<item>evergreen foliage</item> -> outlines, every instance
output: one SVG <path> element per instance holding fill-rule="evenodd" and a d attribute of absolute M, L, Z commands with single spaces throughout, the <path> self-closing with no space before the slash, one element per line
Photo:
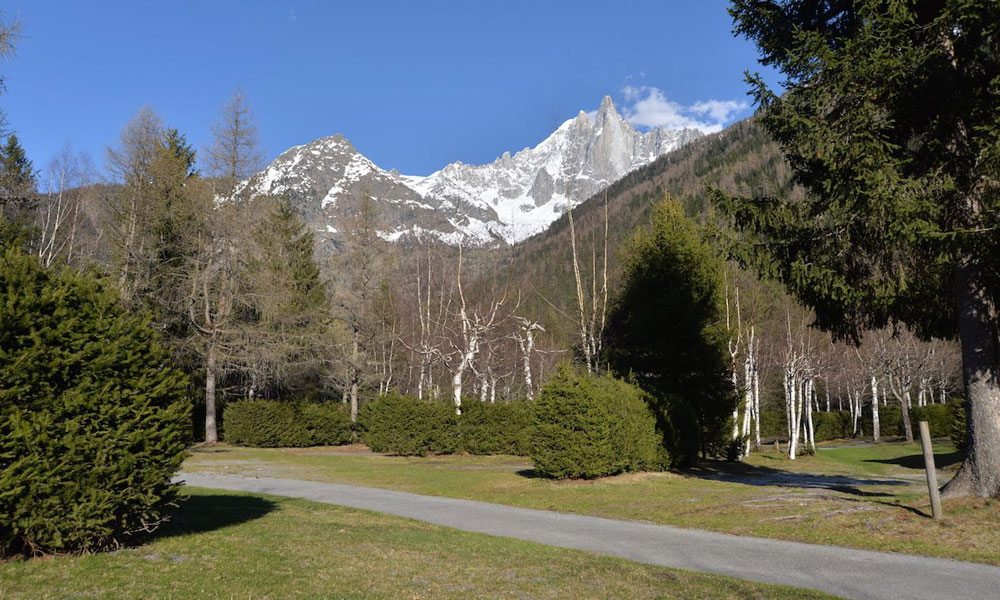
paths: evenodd
<path fill-rule="evenodd" d="M 0 204 L 6 205 L 11 202 L 26 201 L 35 191 L 37 180 L 37 174 L 32 162 L 27 156 L 16 134 L 10 134 L 0 149 Z"/>
<path fill-rule="evenodd" d="M 703 455 L 717 454 L 725 443 L 723 430 L 732 411 L 735 395 L 728 377 L 724 330 L 721 325 L 721 261 L 700 237 L 696 225 L 684 216 L 678 203 L 668 198 L 655 209 L 649 229 L 636 235 L 624 253 L 624 277 L 609 313 L 606 344 L 609 363 L 618 375 L 631 377 L 654 398 L 654 406 L 662 422 L 671 424 L 669 440 L 672 456 L 681 463 L 690 464 L 700 450 Z"/>
<path fill-rule="evenodd" d="M 952 413 L 952 426 L 948 433 L 951 440 L 956 449 L 960 451 L 967 451 L 967 423 L 964 400 L 958 399 L 954 399 L 947 404 Z"/>
<path fill-rule="evenodd" d="M 30 224 L 28 211 L 36 193 L 37 173 L 15 134 L 10 134 L 0 149 L 0 246 L 24 244 L 25 230 Z"/>
<path fill-rule="evenodd" d="M 482 455 L 508 454 L 522 456 L 530 455 L 531 433 L 533 422 L 533 402 L 517 401 L 494 403 L 487 403 L 469 399 L 463 402 L 463 410 L 458 422 L 458 429 L 462 449 L 471 454 Z"/>
<path fill-rule="evenodd" d="M 362 439 L 373 451 L 406 456 L 423 456 L 429 454 L 449 454 L 459 450 L 458 418 L 452 406 L 444 403 L 420 400 L 393 393 L 365 403 L 360 410 L 358 420 Z"/>
<path fill-rule="evenodd" d="M 994 0 L 948 0 L 941 2 L 885 2 L 881 0 L 789 0 L 779 1 L 735 0 L 731 10 L 738 32 L 758 44 L 762 63 L 779 69 L 786 77 L 781 95 L 770 91 L 759 76 L 749 78 L 761 110 L 759 120 L 784 150 L 798 180 L 810 194 L 794 199 L 762 195 L 746 198 L 717 193 L 717 203 L 743 233 L 735 249 L 742 261 L 777 279 L 815 311 L 817 324 L 841 337 L 857 340 L 861 331 L 902 321 L 923 336 L 959 336 L 962 341 L 970 435 L 968 455 L 959 474 L 948 483 L 949 494 L 1000 495 L 1000 201 L 1000 4 Z"/>
<path fill-rule="evenodd" d="M 350 419 L 343 406 L 333 403 L 289 402 L 260 399 L 247 399 L 228 404 L 225 410 L 223 438 L 231 444 L 256 447 L 295 447 L 328 446 L 346 444 L 352 442 L 352 431 Z"/>
<path fill-rule="evenodd" d="M 67 269 L 46 271 L 34 259 L 7 248 L 0 257 L 0 552 L 33 554 L 98 550 L 127 543 L 134 534 L 154 529 L 162 520 L 163 508 L 175 498 L 177 487 L 170 482 L 182 462 L 188 437 L 188 405 L 183 374 L 170 366 L 169 357 L 148 321 L 128 315 L 115 293 L 91 278 Z"/>
<path fill-rule="evenodd" d="M 647 395 L 636 386 L 609 376 L 594 377 L 578 373 L 563 365 L 542 389 L 534 408 L 531 456 L 536 471 L 543 476 L 554 478 L 594 478 L 625 472 L 666 469 L 669 458 L 657 420 L 649 406 Z"/>
<path fill-rule="evenodd" d="M 814 438 L 816 442 L 850 438 L 853 431 L 850 411 L 814 411 L 812 415 L 815 431 Z M 950 436 L 955 424 L 955 403 L 947 404 L 932 404 L 921 407 L 913 406 L 910 411 L 911 422 L 915 424 L 922 419 L 928 421 L 932 437 Z M 883 436 L 904 436 L 904 426 L 899 404 L 893 403 L 879 407 L 880 431 Z M 763 437 L 787 438 L 787 424 L 784 410 L 762 410 L 761 415 L 761 433 Z M 870 435 L 873 425 L 870 405 L 865 405 L 859 420 L 859 428 Z"/>

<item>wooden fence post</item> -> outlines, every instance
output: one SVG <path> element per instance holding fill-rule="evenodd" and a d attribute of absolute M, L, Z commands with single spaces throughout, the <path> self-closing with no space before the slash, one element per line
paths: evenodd
<path fill-rule="evenodd" d="M 939 521 L 942 517 L 942 512 L 939 492 L 936 474 L 936 470 L 928 422 L 926 421 L 920 421 L 919 426 L 921 442 L 925 465 L 926 476 L 931 504 L 933 518 Z"/>

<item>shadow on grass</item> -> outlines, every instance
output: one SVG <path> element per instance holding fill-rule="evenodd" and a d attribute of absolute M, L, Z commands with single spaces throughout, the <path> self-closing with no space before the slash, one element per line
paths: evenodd
<path fill-rule="evenodd" d="M 915 453 L 915 454 L 886 459 L 866 459 L 864 462 L 896 465 L 911 469 L 920 470 L 924 470 L 924 461 L 922 453 Z M 963 452 L 956 451 L 949 453 L 935 453 L 935 466 L 939 469 L 945 468 L 961 462 L 965 456 Z"/>
<path fill-rule="evenodd" d="M 728 482 L 754 486 L 767 486 L 809 489 L 824 489 L 864 497 L 892 497 L 892 494 L 860 490 L 859 486 L 904 486 L 910 482 L 896 479 L 875 479 L 791 472 L 773 468 L 747 465 L 742 463 L 733 464 L 727 463 L 704 463 L 698 467 L 681 471 L 681 473 L 707 480 Z"/>
<path fill-rule="evenodd" d="M 274 502 L 260 497 L 244 495 L 210 494 L 199 494 L 178 499 L 178 507 L 173 507 L 169 512 L 169 520 L 154 532 L 149 539 L 160 539 L 208 532 L 258 519 L 275 510 L 277 506 Z"/>

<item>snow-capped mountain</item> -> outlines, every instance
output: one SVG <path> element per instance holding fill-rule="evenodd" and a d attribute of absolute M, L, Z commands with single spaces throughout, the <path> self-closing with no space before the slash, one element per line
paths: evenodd
<path fill-rule="evenodd" d="M 401 175 L 383 170 L 361 154 L 343 136 L 335 135 L 287 150 L 263 171 L 244 183 L 242 194 L 286 194 L 304 218 L 329 240 L 336 242 L 343 221 L 356 213 L 359 198 L 365 193 L 374 198 L 384 239 L 395 241 L 405 237 L 432 237 L 445 242 L 484 245 L 518 242 L 545 229 L 569 207 L 578 204 L 628 173 L 702 135 L 696 129 L 638 131 L 619 115 L 610 97 L 605 97 L 596 113 L 580 112 L 534 148 L 526 148 L 512 155 L 508 152 L 488 165 L 451 164 L 426 177 Z"/>

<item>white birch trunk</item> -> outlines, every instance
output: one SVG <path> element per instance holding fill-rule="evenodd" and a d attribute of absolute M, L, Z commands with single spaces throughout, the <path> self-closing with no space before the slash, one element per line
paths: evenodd
<path fill-rule="evenodd" d="M 877 377 L 872 376 L 871 380 L 872 392 L 873 432 L 873 442 L 880 442 L 879 402 L 879 389 Z"/>

